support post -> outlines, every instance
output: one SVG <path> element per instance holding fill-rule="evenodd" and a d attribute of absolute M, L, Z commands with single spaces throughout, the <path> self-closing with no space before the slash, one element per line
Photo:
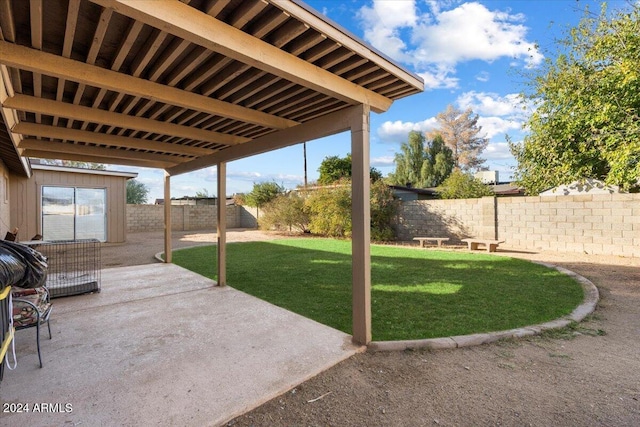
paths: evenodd
<path fill-rule="evenodd" d="M 170 175 L 165 170 L 164 179 L 164 245 L 165 263 L 172 263 L 172 253 L 171 230 L 172 227 L 171 222 L 171 203 L 170 180 Z"/>
<path fill-rule="evenodd" d="M 355 109 L 351 122 L 352 184 L 352 300 L 353 322 L 353 341 L 358 344 L 365 345 L 371 343 L 371 274 L 370 251 L 370 132 L 369 120 L 370 106 L 362 105 Z"/>
<path fill-rule="evenodd" d="M 226 162 L 221 162 L 217 164 L 217 249 L 217 266 L 218 278 L 217 282 L 218 286 L 226 286 Z"/>

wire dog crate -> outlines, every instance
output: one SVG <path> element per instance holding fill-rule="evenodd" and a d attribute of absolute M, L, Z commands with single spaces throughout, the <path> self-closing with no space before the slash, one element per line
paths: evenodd
<path fill-rule="evenodd" d="M 46 256 L 48 261 L 47 285 L 51 298 L 96 292 L 100 292 L 101 258 L 101 242 L 96 239 L 82 239 L 78 240 L 45 241 L 31 246 Z"/>

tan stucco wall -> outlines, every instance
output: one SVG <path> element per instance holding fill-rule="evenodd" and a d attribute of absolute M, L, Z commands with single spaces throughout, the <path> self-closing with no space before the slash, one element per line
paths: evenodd
<path fill-rule="evenodd" d="M 0 159 L 0 238 L 5 238 L 6 232 L 13 229 L 14 225 L 11 224 L 10 211 L 10 205 L 9 172 L 4 163 Z"/>
<path fill-rule="evenodd" d="M 73 187 L 98 188 L 107 189 L 107 242 L 124 242 L 126 238 L 126 178 L 121 176 L 99 175 L 48 170 L 34 170 L 32 177 L 28 179 L 11 174 L 10 187 L 10 217 L 12 226 L 19 226 L 19 240 L 27 240 L 38 234 L 42 234 L 41 225 L 41 186 L 46 185 L 57 185 Z"/>

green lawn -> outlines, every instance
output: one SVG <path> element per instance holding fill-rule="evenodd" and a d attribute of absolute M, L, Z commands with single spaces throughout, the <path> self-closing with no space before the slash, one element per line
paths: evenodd
<path fill-rule="evenodd" d="M 548 321 L 569 313 L 583 300 L 583 290 L 576 281 L 556 271 L 522 260 L 476 253 L 423 250 L 386 246 L 371 246 L 372 277 L 372 331 L 374 340 L 392 340 L 430 338 L 510 329 Z M 349 241 L 310 238 L 260 242 L 232 243 L 227 245 L 227 281 L 230 286 L 350 334 L 351 330 L 351 245 Z M 175 251 L 173 255 L 174 263 L 205 276 L 215 278 L 215 245 Z"/>

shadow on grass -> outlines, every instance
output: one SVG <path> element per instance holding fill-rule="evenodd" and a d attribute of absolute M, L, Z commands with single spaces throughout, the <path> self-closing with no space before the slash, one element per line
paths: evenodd
<path fill-rule="evenodd" d="M 395 247 L 371 246 L 372 302 L 372 327 L 374 340 L 420 339 L 509 329 L 548 321 L 569 313 L 582 301 L 582 289 L 577 282 L 555 271 L 526 261 L 489 255 L 454 252 L 424 251 Z M 325 239 L 296 239 L 267 242 L 236 243 L 227 245 L 227 280 L 230 286 L 345 332 L 351 334 L 351 242 Z M 174 263 L 215 279 L 216 252 L 212 246 L 174 252 Z"/>

